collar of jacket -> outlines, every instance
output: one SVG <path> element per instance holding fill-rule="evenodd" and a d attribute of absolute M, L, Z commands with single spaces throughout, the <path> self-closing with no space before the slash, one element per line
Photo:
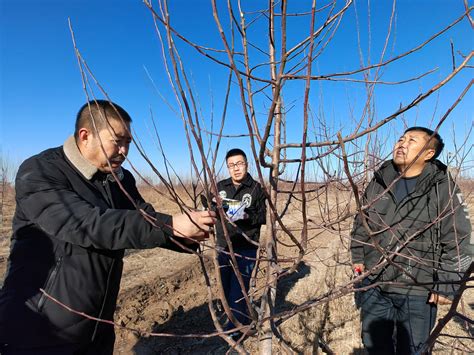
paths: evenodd
<path fill-rule="evenodd" d="M 248 186 L 249 188 L 252 184 L 253 179 L 249 173 L 248 172 L 245 178 L 244 178 L 240 184 L 241 185 Z M 229 179 L 224 180 L 224 184 L 227 185 L 233 185 L 233 183 L 232 178 L 227 178 Z"/>
<path fill-rule="evenodd" d="M 416 186 L 416 190 L 423 191 L 426 186 L 430 186 L 437 181 L 442 180 L 446 178 L 446 174 L 447 168 L 443 163 L 436 159 L 435 161 L 427 163 L 422 172 L 419 176 Z M 375 174 L 376 179 L 382 182 L 386 186 L 393 182 L 399 175 L 398 171 L 392 159 L 383 163 L 381 167 Z"/>
<path fill-rule="evenodd" d="M 87 180 L 91 180 L 98 171 L 97 167 L 92 164 L 86 159 L 83 156 L 77 146 L 74 136 L 70 136 L 64 143 L 63 148 L 65 154 L 67 158 L 74 166 Z"/>

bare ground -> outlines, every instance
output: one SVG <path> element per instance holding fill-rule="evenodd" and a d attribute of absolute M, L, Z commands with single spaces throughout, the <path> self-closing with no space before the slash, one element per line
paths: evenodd
<path fill-rule="evenodd" d="M 117 324 L 134 330 L 117 329 L 115 354 L 225 354 L 230 348 L 220 337 L 201 337 L 215 331 L 208 307 L 208 293 L 198 258 L 193 255 L 180 254 L 160 249 L 131 252 L 126 257 L 116 316 Z M 287 345 L 274 340 L 274 354 L 288 353 L 317 354 L 329 350 L 337 354 L 363 354 L 360 338 L 359 314 L 354 305 L 352 295 L 347 295 L 330 302 L 320 304 L 293 316 L 281 325 L 281 335 Z M 345 247 L 346 241 L 330 231 L 311 230 L 309 248 L 312 252 L 306 255 L 296 272 L 280 281 L 277 297 L 277 311 L 289 310 L 309 299 L 315 299 L 329 289 L 342 284 L 350 278 L 349 256 Z M 434 352 L 440 354 L 448 353 L 461 354 L 459 347 L 472 347 L 474 329 L 457 318 L 450 322 L 443 333 L 449 335 L 441 338 Z M 4 226 L 9 222 L 4 219 L 0 237 L 0 284 L 5 271 L 9 244 L 9 228 Z M 472 288 L 465 293 L 461 307 L 462 313 L 474 319 L 474 292 Z M 244 341 L 244 348 L 251 353 L 258 353 L 258 341 L 256 337 L 250 337 Z M 283 256 L 294 256 L 296 250 L 279 245 L 279 253 Z M 298 216 L 292 214 L 287 222 L 290 227 L 297 227 Z M 143 335 L 144 331 L 177 335 L 178 337 Z M 206 268 L 210 270 L 211 284 L 216 285 L 212 273 L 212 262 L 206 260 Z M 453 344 L 450 335 L 464 336 Z M 440 307 L 439 318 L 446 312 L 448 307 Z M 174 207 L 168 207 L 165 212 L 174 212 Z M 257 277 L 264 278 L 261 271 Z M 211 290 L 216 294 L 214 285 Z M 471 199 L 471 212 L 473 204 Z"/>
<path fill-rule="evenodd" d="M 151 250 L 137 253 L 127 257 L 125 274 L 116 318 L 119 324 L 150 332 L 180 334 L 209 334 L 215 330 L 208 308 L 205 283 L 195 256 L 185 256 L 160 250 Z M 360 338 L 359 314 L 354 305 L 352 295 L 348 295 L 330 302 L 322 304 L 300 313 L 285 322 L 281 328 L 283 337 L 293 353 L 318 354 L 328 349 L 337 354 L 364 354 Z M 333 268 L 330 263 L 324 263 L 325 252 L 314 258 L 307 258 L 294 274 L 281 281 L 277 298 L 277 310 L 288 310 L 308 299 L 312 299 L 338 284 L 342 283 L 349 278 L 350 268 L 342 266 Z M 229 349 L 228 344 L 218 337 L 208 338 L 138 337 L 130 331 L 117 331 L 116 354 L 225 354 Z M 470 343 L 474 334 L 472 327 L 465 331 L 459 318 L 449 323 L 444 333 L 472 337 L 463 341 L 465 347 L 473 347 Z M 474 293 L 471 289 L 464 297 L 463 302 L 464 313 L 474 318 Z M 246 339 L 244 343 L 246 350 L 252 353 L 258 353 L 258 341 L 256 337 Z M 275 339 L 274 346 L 276 354 L 288 353 Z M 448 350 L 439 344 L 435 349 L 435 353 L 444 354 Z M 337 241 L 325 251 L 327 255 L 338 245 Z M 442 306 L 439 312 L 440 317 L 448 310 L 447 306 Z M 451 349 L 453 354 L 461 354 L 461 350 Z M 172 260 L 163 266 L 162 259 Z M 169 265 L 182 266 L 178 271 Z M 444 336 L 443 341 L 449 343 L 450 339 Z"/>

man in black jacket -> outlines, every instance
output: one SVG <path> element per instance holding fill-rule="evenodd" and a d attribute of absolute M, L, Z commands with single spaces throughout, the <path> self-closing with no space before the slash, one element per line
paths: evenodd
<path fill-rule="evenodd" d="M 67 310 L 42 293 L 40 289 L 75 310 L 100 319 L 113 320 L 122 271 L 124 250 L 163 247 L 177 250 L 197 247 L 197 242 L 207 238 L 209 229 L 215 222 L 215 214 L 211 212 L 191 212 L 187 215 L 171 216 L 156 212 L 139 194 L 132 174 L 121 166 L 127 154 L 131 138 L 130 130 L 131 118 L 123 108 L 108 101 L 99 100 L 86 103 L 80 110 L 77 116 L 74 136 L 69 137 L 62 147 L 49 149 L 26 160 L 20 167 L 15 181 L 16 195 L 16 210 L 13 222 L 13 234 L 5 281 L 0 293 L 0 354 L 112 354 L 114 343 L 113 326 L 88 319 Z"/>
<path fill-rule="evenodd" d="M 361 293 L 357 303 L 361 307 L 362 337 L 364 345 L 370 354 L 415 354 L 427 339 L 436 319 L 436 305 L 450 303 L 459 287 L 457 283 L 472 261 L 471 226 L 466 206 L 459 188 L 452 179 L 445 165 L 436 160 L 444 146 L 440 135 L 422 126 L 407 129 L 395 145 L 392 160 L 383 164 L 367 187 L 362 201 L 363 209 L 356 217 L 352 233 L 351 248 L 353 267 L 363 272 L 371 270 L 371 274 L 361 285 L 368 286 L 375 283 L 379 285 Z"/>
<path fill-rule="evenodd" d="M 231 245 L 228 245 L 222 223 L 218 222 L 216 226 L 217 230 L 217 244 L 220 250 L 218 257 L 220 268 L 221 280 L 226 299 L 236 320 L 245 326 L 251 322 L 248 316 L 249 307 L 243 295 L 248 292 L 251 275 L 256 263 L 256 253 L 258 249 L 261 225 L 266 223 L 266 216 L 265 195 L 260 184 L 254 180 L 248 172 L 248 164 L 246 154 L 240 149 L 232 149 L 226 153 L 226 164 L 231 178 L 220 181 L 217 185 L 219 196 L 227 211 L 227 216 L 232 223 L 224 222 Z M 231 250 L 234 252 L 239 272 L 242 278 L 244 290 L 240 286 L 236 273 L 232 266 Z M 225 329 L 230 330 L 235 328 L 234 323 L 229 319 Z M 242 334 L 237 331 L 231 334 L 236 341 Z"/>

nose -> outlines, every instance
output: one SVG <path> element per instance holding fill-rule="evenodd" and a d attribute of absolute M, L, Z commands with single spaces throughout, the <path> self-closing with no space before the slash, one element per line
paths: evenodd
<path fill-rule="evenodd" d="M 123 143 L 125 144 L 118 144 L 118 148 L 119 154 L 126 156 L 128 153 L 129 148 L 129 144 L 127 143 Z"/>
<path fill-rule="evenodd" d="M 395 147 L 396 148 L 401 148 L 399 147 L 405 148 L 407 146 L 407 142 L 404 140 L 405 141 L 398 142 Z"/>

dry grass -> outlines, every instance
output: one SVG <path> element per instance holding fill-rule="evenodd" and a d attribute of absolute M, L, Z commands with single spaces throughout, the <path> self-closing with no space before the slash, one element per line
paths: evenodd
<path fill-rule="evenodd" d="M 183 255 L 158 249 L 135 252 L 126 257 L 117 317 L 122 324 L 146 330 L 157 329 L 163 332 L 185 330 L 190 326 L 195 327 L 208 312 L 206 302 L 207 293 L 196 257 L 189 255 Z M 326 229 L 316 228 L 320 224 L 328 221 L 328 216 L 347 212 L 352 200 L 350 193 L 339 190 L 333 190 L 326 194 L 323 190 L 309 195 L 309 214 L 311 219 L 308 251 L 298 272 L 280 282 L 279 287 L 277 310 L 284 311 L 320 296 L 329 290 L 347 283 L 351 275 L 349 250 L 347 249 L 351 218 L 338 225 Z M 287 345 L 283 346 L 278 340 L 274 340 L 275 354 L 286 353 L 286 348 L 298 353 L 310 354 L 319 353 L 325 345 L 337 354 L 353 354 L 364 353 L 361 349 L 359 313 L 353 302 L 353 296 L 349 294 L 331 301 L 321 303 L 286 320 L 280 327 L 282 338 Z M 170 349 L 170 353 L 195 353 L 212 352 L 217 354 L 226 352 L 227 347 L 216 341 L 208 344 L 200 340 L 180 341 L 176 344 L 176 339 L 140 339 L 127 332 L 118 332 L 117 354 L 135 353 L 140 354 L 152 353 L 158 349 Z M 435 353 L 462 353 L 458 348 L 459 342 L 464 342 L 464 347 L 470 346 L 469 341 L 460 337 L 472 337 L 472 329 L 458 321 L 451 321 L 445 329 L 439 343 L 435 348 Z M 5 268 L 5 259 L 8 253 L 10 230 L 6 224 L 13 212 L 13 194 L 9 193 L 9 205 L 4 206 L 5 223 L 0 236 L 0 274 Z M 150 202 L 160 211 L 171 214 L 179 211 L 178 206 L 166 200 L 150 188 L 142 187 L 141 191 L 146 200 Z M 301 226 L 300 202 L 293 201 L 284 221 L 298 235 Z M 474 320 L 474 291 L 470 288 L 463 297 L 460 309 L 462 313 Z M 463 190 L 470 207 L 471 215 L 474 215 L 474 195 L 469 188 L 474 184 L 465 183 Z M 295 257 L 297 249 L 280 244 L 278 248 L 280 257 Z M 255 337 L 245 340 L 245 348 L 252 353 L 259 351 Z M 439 317 L 446 313 L 448 306 L 439 309 Z M 189 197 L 184 197 L 187 203 L 191 204 Z M 287 238 L 282 238 L 284 243 L 288 243 Z M 282 197 L 280 204 L 286 202 Z M 264 279 L 261 271 L 259 277 Z"/>
<path fill-rule="evenodd" d="M 6 262 L 9 252 L 10 241 L 12 224 L 12 220 L 15 208 L 14 191 L 12 184 L 5 184 L 7 185 L 0 184 L 1 191 L 0 192 L 0 201 L 2 202 L 0 205 L 0 285 L 4 284 L 3 283 L 3 276 L 6 269 Z"/>
<path fill-rule="evenodd" d="M 353 302 L 353 295 L 349 294 L 300 313 L 283 324 L 282 333 L 294 352 L 312 354 L 318 352 L 318 345 L 322 350 L 319 338 L 336 354 L 353 354 L 364 353 L 360 337 L 361 332 L 359 314 Z M 331 229 L 314 229 L 310 231 L 309 253 L 305 256 L 304 261 L 311 271 L 293 285 L 285 300 L 291 304 L 298 304 L 320 297 L 327 291 L 346 284 L 352 275 L 348 245 L 352 217 Z M 328 216 L 345 214 L 354 203 L 351 194 L 345 191 L 332 189 L 328 194 L 322 193 L 310 195 L 309 214 L 315 225 L 328 222 Z M 463 353 L 461 349 L 473 349 L 472 342 L 474 332 L 473 327 L 457 318 L 449 322 L 434 349 L 434 353 L 443 354 L 448 352 L 456 354 Z M 458 311 L 471 319 L 474 319 L 474 291 L 471 287 L 464 294 Z M 464 180 L 461 185 L 472 216 L 474 215 L 474 183 Z M 293 203 L 290 215 L 286 217 L 287 224 L 294 230 L 299 230 L 298 222 L 301 220 L 300 203 Z M 281 247 L 278 252 L 286 256 L 294 255 L 296 251 Z M 441 306 L 438 310 L 438 320 L 448 312 L 449 306 Z"/>

